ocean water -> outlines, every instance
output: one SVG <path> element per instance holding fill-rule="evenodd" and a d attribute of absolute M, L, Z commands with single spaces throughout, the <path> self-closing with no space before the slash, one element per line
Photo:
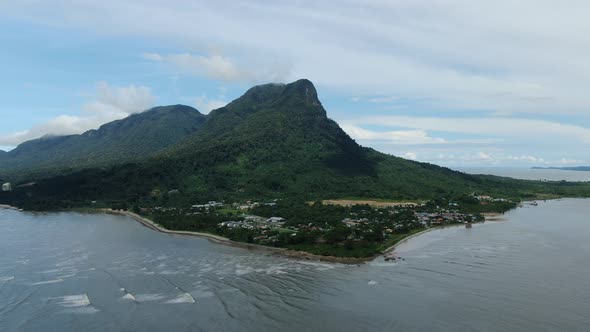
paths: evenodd
<path fill-rule="evenodd" d="M 0 331 L 364 331 L 590 331 L 590 200 L 565 199 L 544 202 L 510 211 L 501 220 L 477 225 L 470 229 L 455 227 L 435 230 L 411 239 L 398 247 L 395 253 L 405 259 L 394 263 L 379 258 L 367 264 L 347 265 L 295 260 L 216 244 L 200 238 L 162 234 L 146 228 L 129 218 L 121 216 L 66 213 L 36 214 L 0 209 Z"/>
<path fill-rule="evenodd" d="M 487 174 L 529 180 L 567 181 L 584 182 L 590 181 L 590 171 L 576 171 L 566 170 L 544 169 L 519 168 L 515 167 L 454 167 L 453 169 L 470 174 Z"/>

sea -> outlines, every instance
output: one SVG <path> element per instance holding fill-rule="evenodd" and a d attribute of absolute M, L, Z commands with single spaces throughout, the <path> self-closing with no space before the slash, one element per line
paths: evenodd
<path fill-rule="evenodd" d="M 490 221 L 467 228 L 458 226 L 432 230 L 400 244 L 395 250 L 396 262 L 386 261 L 381 256 L 366 264 L 350 265 L 291 259 L 267 253 L 217 244 L 202 238 L 158 233 L 125 216 L 71 213 L 32 213 L 6 209 L 0 210 L 0 331 L 590 331 L 590 199 L 559 199 L 522 206 Z"/>

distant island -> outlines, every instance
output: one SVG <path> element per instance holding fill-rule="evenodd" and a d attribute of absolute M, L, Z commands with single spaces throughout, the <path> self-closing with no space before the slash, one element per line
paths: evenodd
<path fill-rule="evenodd" d="M 288 84 L 266 84 L 253 87 L 227 105 L 204 114 L 189 106 L 179 105 L 156 107 L 107 124 L 79 135 L 50 136 L 24 142 L 13 150 L 0 153 L 0 203 L 32 211 L 61 211 L 65 210 L 116 211 L 152 221 L 162 230 L 201 235 L 205 233 L 232 241 L 324 256 L 353 259 L 366 259 L 384 252 L 403 239 L 427 229 L 450 224 L 467 225 L 484 220 L 484 213 L 502 213 L 516 207 L 523 200 L 548 199 L 562 197 L 590 197 L 590 183 L 557 181 L 528 181 L 488 175 L 472 175 L 431 164 L 404 159 L 361 146 L 330 118 L 319 99 L 314 85 L 308 80 L 304 79 Z"/>
<path fill-rule="evenodd" d="M 543 169 L 560 170 L 579 171 L 590 171 L 590 166 L 574 166 L 570 167 L 532 167 L 532 169 Z"/>

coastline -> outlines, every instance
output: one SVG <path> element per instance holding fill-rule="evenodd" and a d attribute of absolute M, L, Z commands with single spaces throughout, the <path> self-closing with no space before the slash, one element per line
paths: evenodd
<path fill-rule="evenodd" d="M 439 229 L 443 229 L 449 227 L 463 227 L 465 224 L 451 224 L 449 225 L 441 225 L 428 228 L 423 230 L 419 232 L 408 236 L 401 239 L 397 242 L 384 250 L 382 256 L 393 252 L 397 246 L 406 242 L 413 238 L 431 231 Z M 484 223 L 487 221 L 503 221 L 507 219 L 500 218 L 503 214 L 493 212 L 495 213 L 483 213 L 484 217 L 483 221 L 474 222 L 471 224 L 477 224 Z"/>
<path fill-rule="evenodd" d="M 182 231 L 176 231 L 167 229 L 161 226 L 149 219 L 129 211 L 125 211 L 106 209 L 96 209 L 88 211 L 94 211 L 109 214 L 122 215 L 130 217 L 144 226 L 151 229 L 162 233 L 176 235 L 192 236 L 204 238 L 212 242 L 219 244 L 251 250 L 256 250 L 278 255 L 289 258 L 304 260 L 312 260 L 335 263 L 354 264 L 363 263 L 372 260 L 382 255 L 360 258 L 350 257 L 325 256 L 312 254 L 304 251 L 290 250 L 286 248 L 279 248 L 234 241 L 224 237 L 212 234 L 200 232 Z"/>
<path fill-rule="evenodd" d="M 423 230 L 419 232 L 405 237 L 401 239 L 397 242 L 384 250 L 382 255 L 385 255 L 391 253 L 395 250 L 395 248 L 401 244 L 406 242 L 411 239 L 418 236 L 434 230 L 437 229 L 442 228 L 441 226 L 437 226 L 435 227 L 431 227 Z"/>
<path fill-rule="evenodd" d="M 23 211 L 23 210 L 13 206 L 2 204 L 0 204 L 0 209 L 7 209 L 12 210 Z"/>
<path fill-rule="evenodd" d="M 448 225 L 431 227 L 409 235 L 402 238 L 382 251 L 382 253 L 367 257 L 350 257 L 328 256 L 318 255 L 303 251 L 293 250 L 286 248 L 279 248 L 241 242 L 233 241 L 229 239 L 218 235 L 200 232 L 180 231 L 170 230 L 161 226 L 150 219 L 129 211 L 114 210 L 105 208 L 97 209 L 83 209 L 82 212 L 95 213 L 100 213 L 127 216 L 146 227 L 152 230 L 166 234 L 188 236 L 192 236 L 204 238 L 214 243 L 245 249 L 258 251 L 299 260 L 312 260 L 332 263 L 355 264 L 360 264 L 369 262 L 381 257 L 385 257 L 393 252 L 396 247 L 414 238 L 433 230 L 448 227 L 455 227 L 463 225 Z M 0 204 L 0 208 L 22 211 L 24 210 L 8 205 L 4 205 Z M 488 220 L 493 221 L 497 214 L 488 214 L 483 222 Z"/>

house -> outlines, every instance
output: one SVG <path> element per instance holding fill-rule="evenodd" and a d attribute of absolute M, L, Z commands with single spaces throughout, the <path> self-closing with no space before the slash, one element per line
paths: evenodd
<path fill-rule="evenodd" d="M 12 191 L 12 187 L 11 183 L 7 182 L 7 183 L 2 184 L 2 191 L 6 192 L 11 191 Z"/>
<path fill-rule="evenodd" d="M 281 217 L 272 217 L 266 220 L 268 221 L 266 222 L 271 223 L 281 223 L 285 221 L 285 219 Z"/>

